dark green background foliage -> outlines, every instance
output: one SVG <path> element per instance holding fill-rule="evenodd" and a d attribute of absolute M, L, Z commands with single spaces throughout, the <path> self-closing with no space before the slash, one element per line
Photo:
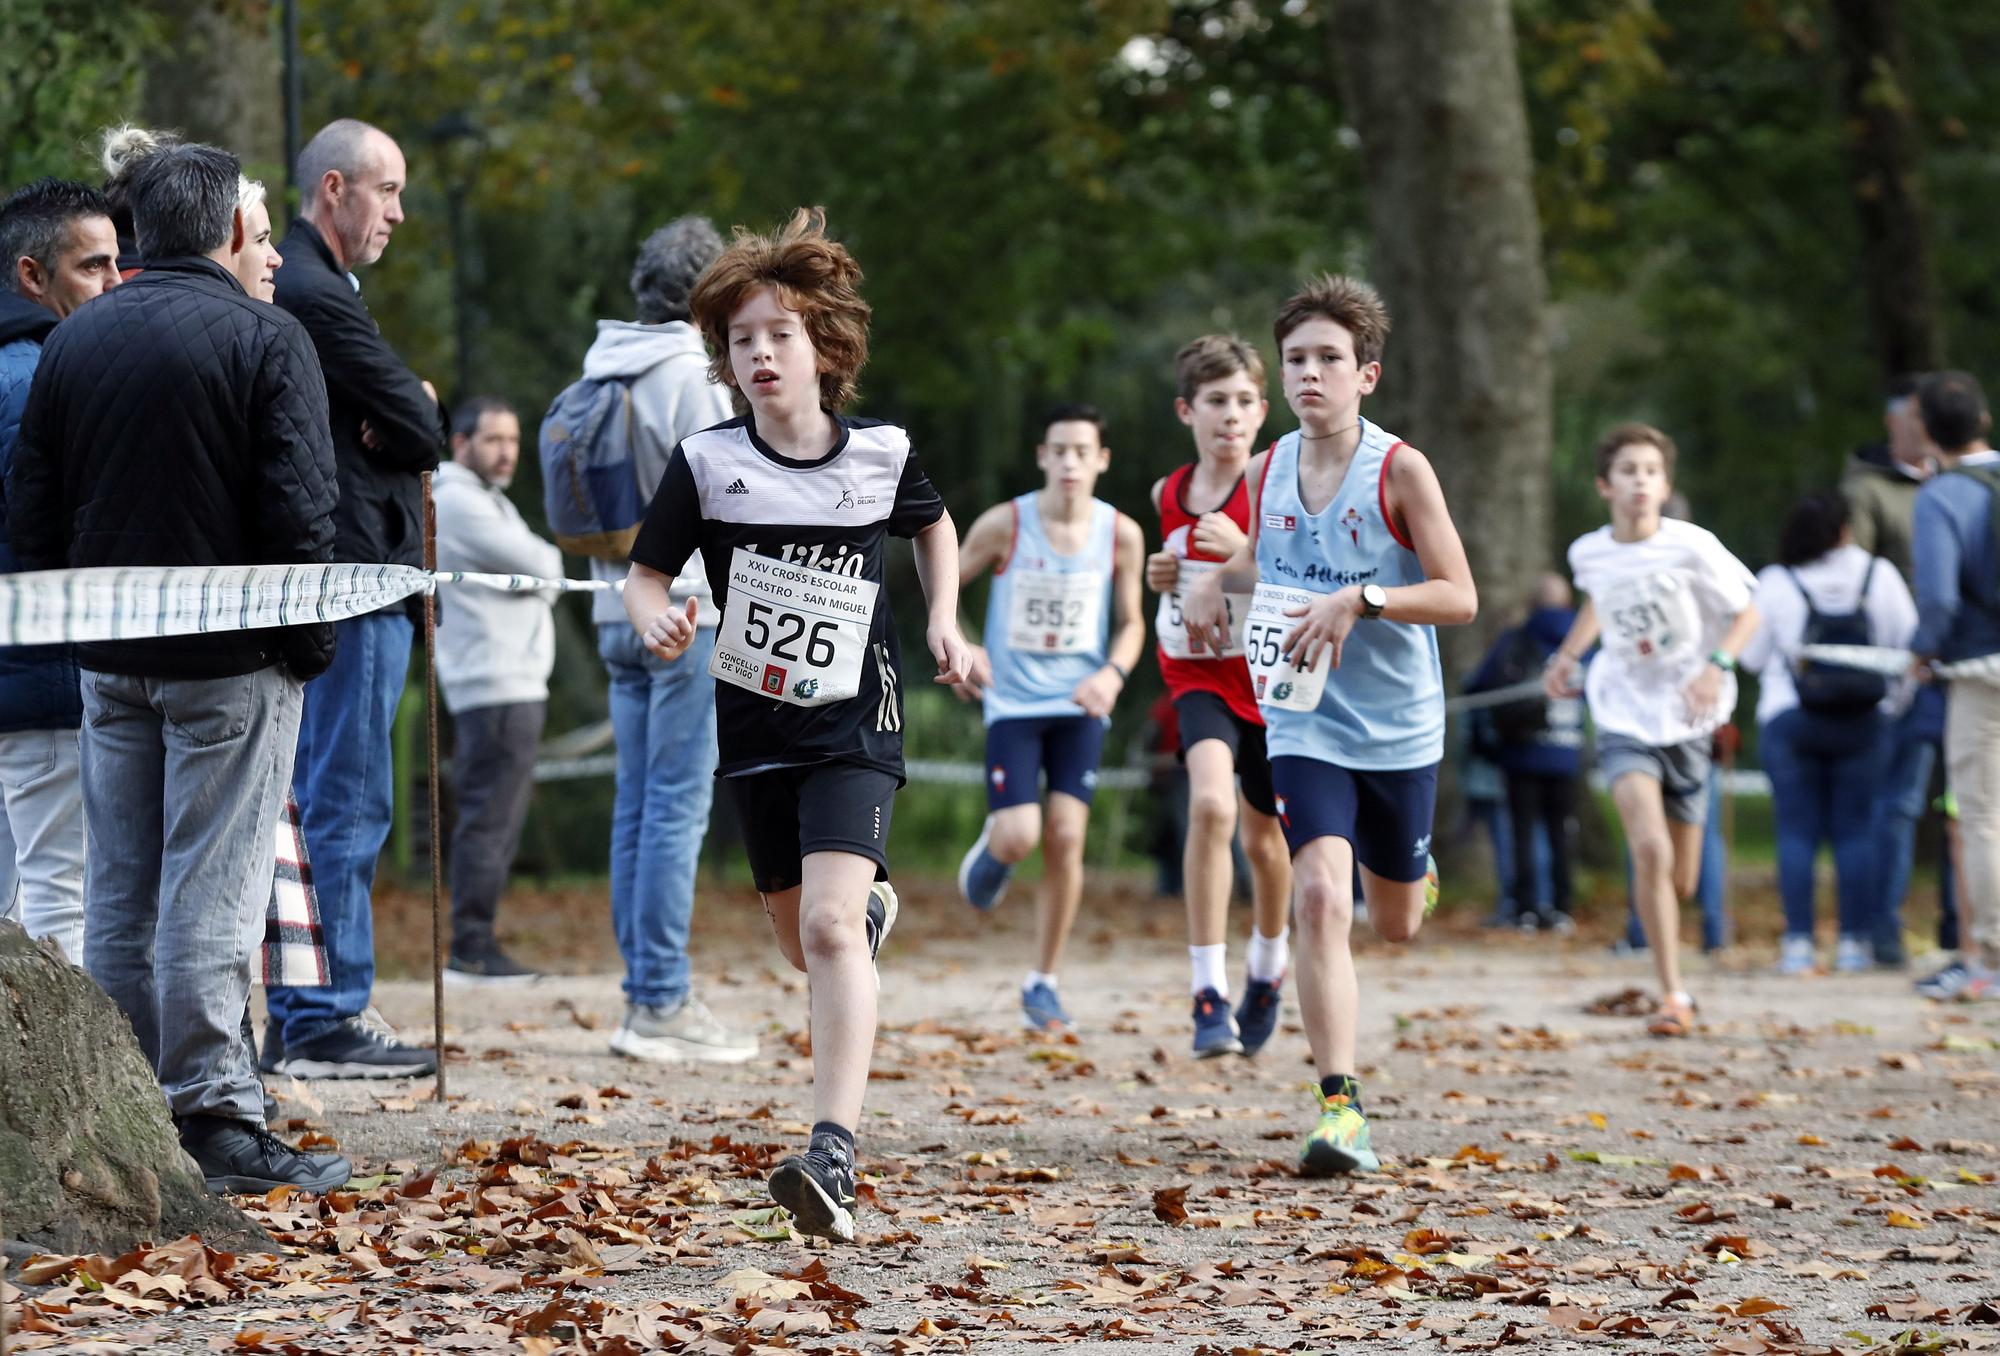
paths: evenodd
<path fill-rule="evenodd" d="M 685 211 L 762 228 L 801 204 L 819 203 L 866 268 L 876 324 L 860 409 L 907 423 L 960 524 L 994 500 L 1033 486 L 1038 413 L 1055 399 L 1090 398 L 1110 415 L 1114 463 L 1102 492 L 1144 520 L 1147 485 L 1191 451 L 1171 408 L 1170 355 L 1196 332 L 1234 329 L 1266 347 L 1273 306 L 1309 270 L 1369 267 L 1358 141 L 1342 115 L 1334 62 L 1369 60 L 1331 34 L 1325 0 L 779 0 L 739 7 L 700 0 L 301 0 L 306 131 L 337 114 L 372 119 L 400 139 L 410 159 L 409 219 L 365 284 L 389 338 L 450 396 L 462 385 L 515 400 L 529 425 L 578 367 L 598 316 L 628 317 L 631 250 L 649 229 Z M 1518 61 L 1532 129 L 1555 353 L 1552 563 L 1568 539 L 1602 521 L 1586 461 L 1596 433 L 1614 419 L 1648 418 L 1677 437 L 1694 510 L 1753 566 L 1770 558 L 1774 522 L 1796 492 L 1832 483 L 1849 448 L 1877 434 L 1882 371 L 1872 343 L 1828 0 L 1515 0 Z M 1913 109 L 1950 361 L 1988 375 L 1999 352 L 2000 236 L 1988 228 L 2000 59 L 2000 7 L 1911 0 L 1899 7 L 1910 62 L 1883 70 L 1869 94 Z M 92 171 L 82 148 L 101 122 L 144 112 L 161 34 L 203 9 L 260 48 L 277 41 L 277 8 L 251 0 L 146 5 L 17 0 L 0 11 L 0 178 Z M 552 729 L 601 714 L 601 680 L 580 607 L 566 603 Z M 1150 664 L 1120 714 L 1115 759 L 1151 697 Z M 446 201 L 455 189 L 465 205 L 464 257 L 453 260 Z M 541 518 L 532 456 L 515 491 L 532 522 Z M 564 798 L 563 813 L 597 815 L 600 786 Z M 280 179 L 269 143 L 236 148 Z M 1488 595 L 1483 622 L 1498 623 L 1519 600 Z M 1274 378 L 1269 437 L 1290 427 Z M 466 323 L 454 316 L 454 268 L 466 278 Z"/>

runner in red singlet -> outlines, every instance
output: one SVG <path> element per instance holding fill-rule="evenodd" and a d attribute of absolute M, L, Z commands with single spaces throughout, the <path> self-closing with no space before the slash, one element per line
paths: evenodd
<path fill-rule="evenodd" d="M 1189 827 L 1184 852 L 1184 880 L 1189 922 L 1194 1054 L 1204 1058 L 1236 1053 L 1255 1055 L 1276 1028 L 1287 959 L 1290 860 L 1275 809 L 1262 720 L 1240 649 L 1240 619 L 1232 652 L 1222 655 L 1191 640 L 1180 618 L 1180 598 L 1195 576 L 1229 558 L 1247 538 L 1249 498 L 1243 475 L 1267 411 L 1264 363 L 1254 347 L 1232 336 L 1209 335 L 1188 343 L 1176 357 L 1177 413 L 1194 433 L 1197 458 L 1156 483 L 1151 496 L 1161 522 L 1164 547 L 1147 560 L 1147 584 L 1161 595 L 1156 625 L 1160 668 L 1180 719 L 1181 745 L 1190 783 Z M 1225 958 L 1240 780 L 1245 848 L 1253 876 L 1254 922 L 1244 994 L 1232 1013 Z"/>

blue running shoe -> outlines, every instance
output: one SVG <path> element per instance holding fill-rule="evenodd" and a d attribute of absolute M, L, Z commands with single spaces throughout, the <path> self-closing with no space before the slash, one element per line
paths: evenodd
<path fill-rule="evenodd" d="M 998 861 L 987 850 L 991 822 L 989 817 L 978 838 L 962 859 L 958 874 L 958 887 L 962 897 L 977 910 L 988 911 L 997 906 L 1005 894 L 1011 878 L 1012 867 Z"/>
<path fill-rule="evenodd" d="M 1247 979 L 1244 996 L 1236 1011 L 1236 1024 L 1241 1040 L 1241 1053 L 1247 1057 L 1257 1054 L 1275 1032 L 1281 1011 L 1281 990 L 1283 974 L 1271 981 Z"/>
<path fill-rule="evenodd" d="M 1237 1024 L 1225 997 L 1211 986 L 1200 991 L 1193 999 L 1193 1055 L 1205 1059 L 1242 1052 L 1243 1046 L 1237 1031 Z"/>
<path fill-rule="evenodd" d="M 1028 1030 L 1056 1034 L 1072 1031 L 1074 1027 L 1055 989 L 1046 984 L 1038 983 L 1022 989 L 1023 1025 Z"/>

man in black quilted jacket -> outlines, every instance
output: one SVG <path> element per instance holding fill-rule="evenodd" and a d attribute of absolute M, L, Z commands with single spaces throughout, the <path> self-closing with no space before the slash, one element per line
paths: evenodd
<path fill-rule="evenodd" d="M 240 167 L 230 153 L 189 144 L 159 153 L 137 171 L 132 200 L 146 272 L 76 312 L 48 337 L 25 410 L 7 488 L 10 534 L 24 569 L 315 563 L 332 559 L 337 491 L 323 380 L 304 328 L 288 314 L 245 295 L 235 265 L 253 242 L 237 207 Z M 85 967 L 125 1013 L 159 1077 L 186 1146 L 214 1190 L 327 1189 L 345 1180 L 349 1165 L 337 1155 L 303 1155 L 268 1134 L 256 1069 L 238 1033 L 273 878 L 275 824 L 293 763 L 305 681 L 326 669 L 334 646 L 329 627 L 305 625 L 81 645 L 83 801 L 90 858 L 85 890 Z"/>
<path fill-rule="evenodd" d="M 447 430 L 434 395 L 384 340 L 361 297 L 354 271 L 377 261 L 402 214 L 405 161 L 394 140 L 369 124 L 343 118 L 311 137 L 298 159 L 303 208 L 279 249 L 285 261 L 276 278 L 276 302 L 305 324 L 325 375 L 340 488 L 335 557 L 343 562 L 422 564 L 421 474 L 438 466 Z M 263 1068 L 300 1077 L 387 1078 L 431 1073 L 436 1066 L 433 1051 L 405 1044 L 368 1015 L 375 968 L 371 896 L 375 867 L 395 814 L 391 733 L 414 637 L 409 614 L 401 605 L 337 624 L 340 640 L 333 667 L 308 692 L 293 780 L 323 919 L 330 983 L 313 988 L 271 987 Z"/>

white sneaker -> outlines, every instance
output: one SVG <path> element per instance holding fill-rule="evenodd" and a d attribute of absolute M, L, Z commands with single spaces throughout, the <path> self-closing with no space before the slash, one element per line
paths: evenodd
<path fill-rule="evenodd" d="M 1813 973 L 1816 967 L 1814 939 L 1808 934 L 1787 933 L 1781 939 L 1777 971 L 1781 975 L 1795 976 Z"/>
<path fill-rule="evenodd" d="M 1857 973 L 1872 969 L 1874 962 L 1873 947 L 1870 939 L 1856 935 L 1844 934 L 1837 939 L 1834 968 L 1837 973 Z"/>
<path fill-rule="evenodd" d="M 720 1022 L 692 992 L 674 1009 L 629 1004 L 620 1026 L 609 1041 L 611 1050 L 623 1056 L 659 1062 L 691 1061 L 734 1064 L 752 1060 L 759 1051 L 756 1038 L 732 1032 Z"/>

